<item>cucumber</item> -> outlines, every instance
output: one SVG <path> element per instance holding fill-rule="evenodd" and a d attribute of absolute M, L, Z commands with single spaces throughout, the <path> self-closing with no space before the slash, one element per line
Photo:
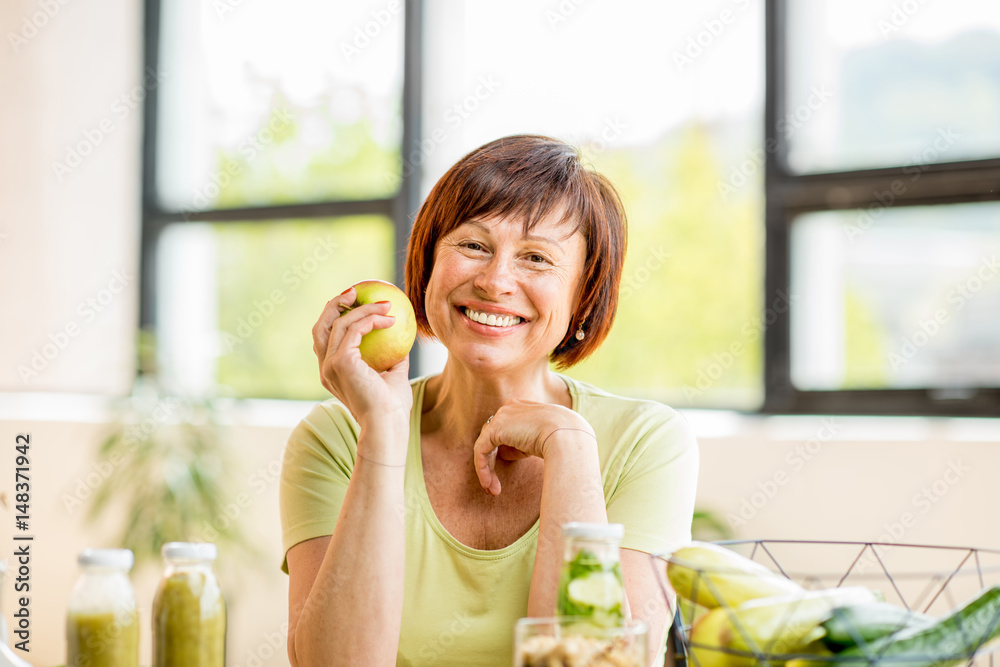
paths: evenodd
<path fill-rule="evenodd" d="M 980 647 L 1000 635 L 1000 584 L 986 590 L 962 608 L 928 625 L 909 626 L 895 633 L 876 640 L 863 647 L 856 647 L 845 650 L 837 654 L 837 663 L 851 665 L 884 665 L 888 667 L 951 667 L 967 662 Z"/>
<path fill-rule="evenodd" d="M 918 612 L 910 611 L 898 606 L 883 602 L 859 604 L 833 609 L 829 618 L 821 624 L 826 632 L 822 642 L 832 651 L 837 652 L 857 646 L 863 647 L 873 641 L 911 626 L 925 626 L 935 622 L 932 617 Z"/>

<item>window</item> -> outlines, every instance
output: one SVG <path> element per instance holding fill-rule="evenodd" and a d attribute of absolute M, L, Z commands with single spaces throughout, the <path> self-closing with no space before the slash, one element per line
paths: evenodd
<path fill-rule="evenodd" d="M 1000 20 L 990 3 L 966 0 L 939 6 L 922 2 L 815 1 L 768 0 L 767 173 L 767 301 L 777 304 L 767 335 L 766 410 L 776 412 L 990 415 L 1000 414 L 1000 188 Z"/>
<path fill-rule="evenodd" d="M 646 0 L 611 3 L 473 3 L 443 0 L 398 4 L 381 0 L 350 6 L 301 0 L 280 7 L 247 3 L 151 2 L 152 24 L 149 60 L 154 71 L 162 70 L 147 149 L 144 323 L 157 325 L 162 379 L 189 392 L 214 387 L 237 396 L 321 398 L 307 335 L 324 301 L 360 275 L 396 280 L 411 217 L 430 188 L 452 163 L 474 147 L 508 133 L 545 133 L 572 142 L 620 188 L 630 213 L 630 248 L 617 324 L 600 352 L 570 374 L 618 392 L 664 400 L 676 406 L 757 409 L 763 400 L 761 296 L 763 275 L 762 139 L 759 134 L 763 105 L 763 10 L 752 2 L 717 0 L 700 7 L 670 7 Z M 296 289 L 282 279 L 291 266 L 307 261 L 328 235 L 343 254 L 317 264 Z M 440 348 L 421 343 L 413 373 L 435 372 L 442 363 Z"/>
<path fill-rule="evenodd" d="M 402 146 L 412 138 L 412 87 L 405 83 L 404 67 L 419 67 L 416 15 L 407 15 L 402 3 L 366 2 L 344 4 L 305 0 L 282 3 L 208 3 L 192 0 L 165 3 L 149 0 L 147 7 L 147 67 L 160 82 L 148 98 L 144 180 L 142 323 L 157 332 L 159 378 L 171 389 L 188 393 L 297 399 L 322 398 L 309 333 L 324 304 L 333 295 L 363 277 L 399 281 L 398 263 L 409 226 L 407 213 L 415 210 L 413 181 L 418 171 L 403 169 Z"/>
<path fill-rule="evenodd" d="M 656 399 L 680 408 L 713 407 L 755 410 L 763 403 L 763 324 L 760 317 L 763 288 L 763 142 L 760 132 L 763 110 L 763 7 L 752 2 L 662 3 L 638 0 L 609 3 L 534 2 L 474 3 L 452 0 L 426 0 L 422 167 L 424 193 L 466 151 L 503 135 L 524 132 L 552 135 L 581 147 L 586 160 L 612 180 L 623 196 L 629 215 L 629 245 L 617 318 L 609 339 L 592 357 L 568 372 L 572 376 L 619 393 Z"/>

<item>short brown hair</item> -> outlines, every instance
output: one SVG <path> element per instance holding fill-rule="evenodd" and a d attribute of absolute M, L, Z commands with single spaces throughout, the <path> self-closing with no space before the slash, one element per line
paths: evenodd
<path fill-rule="evenodd" d="M 570 145 L 548 137 L 532 135 L 516 135 L 495 140 L 469 153 L 448 170 L 436 184 L 419 211 L 409 237 L 405 275 L 406 292 L 414 307 L 419 331 L 423 336 L 433 337 L 424 308 L 424 294 L 430 279 L 437 241 L 465 222 L 478 219 L 519 217 L 524 219 L 525 234 L 550 214 L 562 208 L 565 221 L 575 221 L 585 240 L 587 252 L 580 298 L 570 326 L 563 339 L 549 357 L 560 369 L 571 367 L 591 354 L 608 336 L 616 313 L 619 287 L 626 249 L 626 216 L 620 197 L 608 179 L 583 165 L 578 151 Z M 575 339 L 575 333 L 584 319 L 586 336 L 582 342 Z"/>

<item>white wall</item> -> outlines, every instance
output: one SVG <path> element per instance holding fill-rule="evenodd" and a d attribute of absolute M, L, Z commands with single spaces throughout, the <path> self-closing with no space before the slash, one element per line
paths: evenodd
<path fill-rule="evenodd" d="M 124 393 L 133 374 L 133 340 L 137 320 L 141 107 L 137 98 L 144 95 L 141 56 L 141 3 L 116 0 L 89 2 L 6 0 L 0 4 L 0 100 L 0 308 L 4 314 L 0 338 L 0 391 L 68 391 Z"/>

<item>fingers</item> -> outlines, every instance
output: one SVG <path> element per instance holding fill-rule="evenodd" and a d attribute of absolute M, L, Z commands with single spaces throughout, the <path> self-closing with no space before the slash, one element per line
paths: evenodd
<path fill-rule="evenodd" d="M 353 304 L 356 297 L 354 288 L 350 287 L 339 295 L 327 302 L 320 316 L 312 330 L 314 342 L 314 351 L 320 359 L 324 358 L 327 349 L 332 325 L 342 314 L 342 309 Z"/>
<path fill-rule="evenodd" d="M 359 346 L 363 337 L 375 329 L 382 329 L 390 327 L 395 321 L 395 317 L 384 314 L 392 307 L 388 302 L 379 302 L 358 307 L 344 314 L 334 322 L 330 335 L 327 348 L 328 354 L 341 350 L 356 350 Z"/>
<path fill-rule="evenodd" d="M 474 465 L 479 482 L 486 492 L 493 496 L 499 495 L 501 488 L 501 484 L 495 472 L 496 455 L 498 447 L 493 445 L 484 428 L 474 447 Z"/>

